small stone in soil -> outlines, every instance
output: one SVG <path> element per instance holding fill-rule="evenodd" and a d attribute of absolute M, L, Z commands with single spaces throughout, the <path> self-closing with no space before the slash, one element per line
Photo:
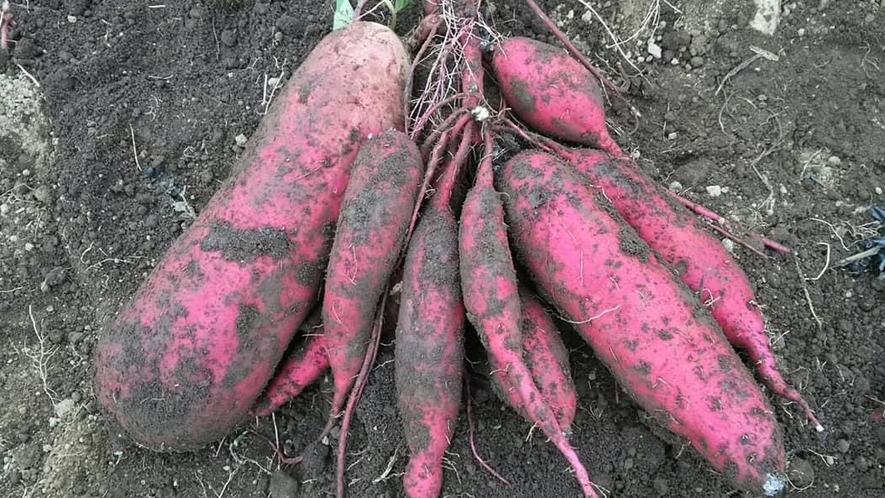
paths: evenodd
<path fill-rule="evenodd" d="M 271 477 L 269 489 L 269 494 L 271 498 L 296 498 L 299 491 L 299 484 L 297 480 L 282 470 L 277 470 Z"/>
<path fill-rule="evenodd" d="M 814 470 L 811 464 L 806 460 L 799 458 L 795 458 L 790 464 L 790 468 L 788 474 L 791 483 L 798 488 L 803 488 L 810 485 L 814 480 Z"/>

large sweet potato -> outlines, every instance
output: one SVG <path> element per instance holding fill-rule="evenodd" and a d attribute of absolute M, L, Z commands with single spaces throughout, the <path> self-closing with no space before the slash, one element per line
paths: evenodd
<path fill-rule="evenodd" d="M 211 199 L 194 223 L 172 246 L 131 301 L 102 332 L 95 353 L 95 390 L 101 406 L 136 442 L 156 450 L 191 450 L 218 440 L 242 422 L 272 375 L 297 328 L 316 304 L 332 242 L 332 236 L 352 163 L 365 137 L 403 125 L 403 94 L 409 66 L 408 55 L 395 33 L 378 24 L 357 22 L 324 38 L 291 77 L 264 120 L 233 175 Z"/>
<path fill-rule="evenodd" d="M 594 149 L 574 150 L 570 156 L 570 163 L 595 186 L 602 190 L 622 217 L 635 229 L 640 237 L 667 262 L 676 269 L 682 281 L 708 303 L 708 308 L 732 345 L 745 350 L 760 378 L 775 394 L 798 404 L 819 432 L 824 429 L 801 394 L 787 383 L 778 369 L 765 327 L 765 323 L 748 277 L 716 237 L 703 228 L 697 218 L 677 204 L 669 201 L 669 196 L 634 164 L 625 159 L 616 159 Z"/>
<path fill-rule="evenodd" d="M 513 157 L 501 171 L 497 181 L 505 204 L 515 250 L 538 286 L 563 317 L 570 321 L 640 406 L 672 432 L 686 438 L 709 463 L 739 487 L 760 495 L 774 496 L 785 487 L 785 454 L 780 427 L 767 400 L 710 315 L 626 223 L 595 197 L 578 173 L 552 156 L 538 152 L 523 152 Z"/>

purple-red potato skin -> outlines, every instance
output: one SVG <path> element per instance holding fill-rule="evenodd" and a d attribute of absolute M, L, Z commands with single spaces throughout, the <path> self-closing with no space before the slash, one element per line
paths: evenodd
<path fill-rule="evenodd" d="M 358 22 L 324 37 L 289 80 L 266 115 L 231 177 L 213 196 L 187 231 L 176 240 L 133 298 L 101 333 L 95 353 L 95 391 L 101 407 L 137 443 L 158 451 L 192 451 L 221 439 L 247 418 L 249 411 L 273 374 L 297 328 L 314 307 L 322 283 L 336 221 L 350 171 L 361 142 L 370 135 L 403 124 L 403 94 L 410 63 L 404 47 L 394 32 L 378 24 Z"/>
<path fill-rule="evenodd" d="M 341 209 L 327 271 L 322 307 L 324 334 L 335 390 L 332 403 L 332 414 L 337 416 L 343 408 L 354 382 L 362 367 L 375 320 L 375 312 L 390 277 L 402 253 L 404 241 L 424 171 L 421 154 L 414 142 L 401 131 L 387 131 L 365 142 L 354 165 Z"/>
<path fill-rule="evenodd" d="M 522 301 L 522 319 L 521 324 L 524 359 L 539 390 L 543 399 L 550 407 L 563 431 L 569 431 L 577 409 L 577 396 L 568 361 L 568 353 L 553 320 L 547 313 L 542 302 L 525 288 L 520 288 L 520 294 Z M 506 402 L 526 418 L 530 419 L 516 389 L 510 383 L 505 371 L 494 368 L 490 375 L 493 385 Z"/>
<path fill-rule="evenodd" d="M 745 350 L 761 379 L 774 393 L 799 404 L 805 411 L 811 423 L 821 426 L 800 394 L 786 383 L 779 371 L 765 329 L 765 323 L 747 276 L 721 243 L 700 225 L 696 217 L 677 204 L 634 164 L 624 159 L 616 159 L 592 148 L 570 151 L 569 163 L 593 185 L 603 191 L 617 211 L 649 246 L 674 268 L 683 282 L 696 293 L 709 310 L 732 345 Z"/>
<path fill-rule="evenodd" d="M 507 371 L 507 381 L 503 385 L 512 387 L 520 404 L 512 408 L 528 416 L 528 420 L 537 425 L 569 462 L 586 497 L 598 497 L 584 466 L 566 438 L 552 410 L 539 390 L 524 359 L 520 321 L 522 314 L 516 274 L 504 224 L 504 212 L 499 193 L 494 189 L 491 158 L 487 157 L 480 165 L 473 186 L 468 192 L 462 207 L 459 236 L 460 269 L 463 295 L 468 319 L 476 330 L 488 354 L 490 365 L 493 371 Z"/>
<path fill-rule="evenodd" d="M 447 205 L 441 205 L 436 196 L 422 215 L 413 234 L 404 264 L 401 301 L 396 332 L 395 370 L 398 407 L 409 452 L 409 458 L 403 479 L 406 495 L 411 498 L 439 497 L 443 479 L 442 461 L 453 435 L 461 402 L 463 369 L 465 312 L 460 284 L 457 222 Z"/>
<path fill-rule="evenodd" d="M 260 417 L 269 415 L 298 396 L 302 391 L 320 378 L 330 368 L 321 328 L 310 331 L 311 335 L 304 338 L 304 342 L 297 347 L 290 355 L 284 358 L 276 373 L 252 409 L 250 415 L 256 417 Z"/>
<path fill-rule="evenodd" d="M 537 131 L 551 137 L 597 148 L 621 157 L 623 153 L 610 135 L 606 126 L 603 95 L 599 82 L 583 65 L 558 47 L 525 37 L 509 37 L 495 46 L 491 58 L 491 67 L 508 107 L 522 121 Z"/>
<path fill-rule="evenodd" d="M 500 172 L 498 184 L 507 212 L 514 248 L 548 302 L 556 306 L 560 315 L 571 321 L 627 392 L 666 428 L 686 438 L 705 459 L 743 490 L 773 496 L 783 488 L 785 459 L 781 431 L 768 402 L 716 324 L 688 290 L 625 223 L 609 213 L 602 200 L 595 198 L 590 186 L 576 171 L 546 153 L 525 151 L 513 157 Z"/>
<path fill-rule="evenodd" d="M 544 398 L 553 410 L 557 420 L 564 431 L 569 431 L 577 409 L 577 395 L 569 363 L 569 355 L 555 322 L 539 299 L 527 292 L 521 292 L 522 300 L 522 315 L 523 344 L 526 361 L 538 387 Z"/>
<path fill-rule="evenodd" d="M 459 231 L 460 269 L 464 299 L 469 321 L 474 325 L 482 342 L 488 353 L 492 370 L 508 372 L 509 383 L 515 390 L 524 407 L 528 400 L 541 400 L 542 396 L 535 385 L 524 358 L 522 344 L 522 332 L 520 327 L 521 307 L 518 293 L 517 278 L 507 239 L 503 217 L 503 207 L 491 183 L 491 166 L 481 165 L 474 187 L 470 189 L 463 204 Z"/>

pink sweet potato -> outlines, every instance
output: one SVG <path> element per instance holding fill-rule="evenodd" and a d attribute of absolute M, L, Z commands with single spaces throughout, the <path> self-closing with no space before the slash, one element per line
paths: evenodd
<path fill-rule="evenodd" d="M 523 342 L 520 324 L 521 310 L 516 274 L 505 230 L 503 206 L 493 184 L 491 155 L 486 155 L 479 167 L 473 188 L 469 191 L 462 207 L 459 241 L 462 288 L 468 319 L 476 330 L 488 354 L 491 370 L 507 372 L 506 386 L 512 387 L 519 402 L 515 409 L 523 411 L 543 432 L 570 463 L 585 495 L 590 498 L 597 496 L 586 470 L 565 436 L 551 408 L 544 400 L 526 364 L 523 354 Z"/>
<path fill-rule="evenodd" d="M 503 195 L 515 250 L 548 301 L 556 306 L 561 316 L 573 323 L 600 359 L 609 367 L 622 387 L 650 414 L 673 433 L 685 437 L 710 464 L 742 489 L 773 497 L 785 486 L 785 456 L 780 428 L 766 399 L 720 330 L 690 292 L 654 254 L 629 226 L 606 208 L 603 197 L 592 195 L 589 184 L 572 169 L 549 154 L 525 151 L 513 157 L 500 172 L 498 185 Z"/>
<path fill-rule="evenodd" d="M 463 370 L 465 313 L 460 286 L 457 223 L 448 205 L 456 176 L 446 171 L 434 197 L 417 224 L 405 259 L 400 309 L 396 332 L 395 369 L 398 407 L 409 452 L 409 459 L 403 480 L 406 495 L 411 498 L 439 497 L 443 479 L 442 460 L 453 436 L 461 400 Z"/>
<path fill-rule="evenodd" d="M 101 333 L 95 352 L 95 390 L 101 408 L 137 442 L 154 450 L 193 450 L 220 439 L 242 422 L 271 377 L 296 330 L 315 305 L 332 243 L 332 236 L 352 164 L 365 137 L 403 124 L 403 93 L 409 69 L 408 55 L 396 34 L 379 24 L 357 22 L 324 38 L 287 82 L 285 89 L 278 95 L 231 177 L 211 199 L 188 230 L 176 240 L 131 301 Z"/>
<path fill-rule="evenodd" d="M 335 417 L 341 412 L 366 356 L 379 302 L 400 257 L 423 175 L 423 161 L 419 150 L 412 140 L 402 132 L 391 130 L 383 133 L 365 142 L 353 167 L 351 178 L 346 190 L 328 266 L 322 308 L 325 341 L 335 388 L 331 412 Z"/>
<path fill-rule="evenodd" d="M 604 103 L 600 84 L 590 71 L 560 48 L 528 38 L 512 37 L 503 40 L 492 52 L 491 67 L 508 107 L 522 121 L 539 132 L 551 137 L 598 148 L 617 156 L 623 156 L 622 152 L 609 133 L 606 125 Z"/>
<path fill-rule="evenodd" d="M 797 403 L 819 431 L 824 430 L 799 392 L 787 384 L 778 370 L 765 328 L 765 323 L 747 276 L 721 243 L 699 224 L 696 218 L 681 206 L 669 201 L 670 197 L 665 193 L 633 163 L 624 160 L 614 159 L 599 151 L 586 149 L 573 151 L 568 161 L 594 185 L 603 191 L 622 217 L 635 229 L 640 237 L 668 263 L 674 267 L 682 281 L 698 294 L 701 300 L 708 303 L 708 308 L 732 345 L 746 350 L 762 381 L 776 394 Z"/>
<path fill-rule="evenodd" d="M 544 308 L 544 304 L 526 288 L 520 288 L 522 315 L 521 323 L 524 358 L 534 380 L 544 400 L 550 407 L 563 431 L 568 432 L 573 421 L 577 407 L 577 395 L 569 366 L 568 353 L 553 320 Z M 499 394 L 517 411 L 526 418 L 530 418 L 526 412 L 516 389 L 510 383 L 505 371 L 495 370 L 489 374 L 492 381 Z"/>
<path fill-rule="evenodd" d="M 550 406 L 564 432 L 569 430 L 577 409 L 577 395 L 569 364 L 568 352 L 562 340 L 555 322 L 545 309 L 543 303 L 526 289 L 521 293 L 523 318 L 522 322 L 523 340 L 526 361 L 534 379 L 545 400 Z"/>
<path fill-rule="evenodd" d="M 298 396 L 306 388 L 318 380 L 329 368 L 329 361 L 325 346 L 325 342 L 321 327 L 311 331 L 295 348 L 289 355 L 285 357 L 273 378 L 250 412 L 252 416 L 260 417 L 269 415 Z"/>

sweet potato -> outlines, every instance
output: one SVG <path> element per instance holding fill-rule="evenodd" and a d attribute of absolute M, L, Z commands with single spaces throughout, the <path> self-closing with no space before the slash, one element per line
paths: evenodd
<path fill-rule="evenodd" d="M 250 414 L 257 417 L 267 416 L 295 398 L 306 388 L 319 379 L 329 368 L 329 361 L 321 328 L 317 328 L 302 340 L 282 362 L 276 373 L 267 387 L 253 407 Z"/>
<path fill-rule="evenodd" d="M 95 352 L 95 390 L 101 408 L 137 442 L 155 450 L 189 451 L 219 440 L 242 422 L 274 372 L 295 331 L 315 305 L 332 243 L 332 235 L 352 164 L 361 143 L 368 136 L 403 124 L 403 94 L 409 66 L 408 55 L 396 34 L 379 24 L 358 22 L 324 37 L 285 85 L 235 168 L 237 172 L 219 189 L 187 231 L 176 240 L 131 301 L 101 333 Z"/>
<path fill-rule="evenodd" d="M 498 176 L 516 253 L 527 268 L 538 287 L 564 318 L 572 322 L 597 355 L 611 370 L 622 387 L 652 416 L 674 433 L 684 437 L 711 465 L 744 490 L 772 496 L 783 490 L 785 459 L 781 430 L 764 395 L 713 320 L 684 285 L 662 264 L 636 233 L 605 206 L 603 197 L 592 195 L 589 184 L 571 168 L 547 153 L 523 152 L 510 159 Z"/>
<path fill-rule="evenodd" d="M 332 404 L 332 415 L 339 415 L 365 359 L 379 301 L 387 286 L 388 280 L 400 258 L 423 173 L 423 160 L 417 147 L 407 135 L 398 131 L 387 131 L 365 142 L 353 167 L 351 178 L 346 190 L 328 266 L 322 308 L 325 341 L 335 388 Z"/>
<path fill-rule="evenodd" d="M 545 309 L 543 303 L 528 290 L 521 291 L 523 320 L 522 319 L 523 344 L 525 358 L 534 379 L 545 400 L 554 412 L 557 420 L 564 431 L 569 431 L 577 409 L 577 395 L 569 364 L 569 355 L 555 322 Z"/>
<path fill-rule="evenodd" d="M 520 325 L 521 311 L 516 274 L 505 230 L 503 206 L 493 185 L 491 155 L 487 154 L 480 164 L 473 187 L 468 192 L 462 208 L 459 238 L 461 282 L 468 319 L 476 330 L 488 354 L 492 370 L 506 372 L 507 382 L 515 391 L 520 404 L 514 408 L 527 414 L 530 421 L 537 425 L 570 463 L 586 497 L 597 497 L 586 470 L 568 441 L 551 408 L 544 400 L 524 360 Z M 487 138 L 487 151 L 491 148 Z"/>
<path fill-rule="evenodd" d="M 460 285 L 457 223 L 449 207 L 455 176 L 446 171 L 440 186 L 416 227 L 405 259 L 400 310 L 396 331 L 395 368 L 398 407 L 410 456 L 403 480 L 406 495 L 412 498 L 438 497 L 440 493 L 443 477 L 442 460 L 453 436 L 461 400 L 463 368 L 465 311 Z"/>
<path fill-rule="evenodd" d="M 544 308 L 544 304 L 527 289 L 523 287 L 520 291 L 522 314 L 521 326 L 523 342 L 523 354 L 530 372 L 544 400 L 550 407 L 563 431 L 569 432 L 577 409 L 577 395 L 569 366 L 568 353 L 553 320 Z M 499 394 L 512 406 L 526 418 L 530 418 L 525 411 L 517 392 L 510 383 L 505 371 L 495 370 L 489 374 Z"/>
<path fill-rule="evenodd" d="M 508 106 L 519 119 L 536 130 L 551 137 L 598 148 L 617 156 L 624 154 L 609 133 L 606 125 L 604 103 L 600 84 L 590 71 L 563 50 L 548 44 L 524 37 L 511 37 L 503 40 L 491 53 L 491 68 Z"/>
<path fill-rule="evenodd" d="M 669 196 L 665 193 L 632 162 L 612 158 L 601 152 L 590 149 L 572 151 L 568 161 L 594 185 L 603 191 L 622 217 L 635 229 L 640 237 L 668 263 L 677 269 L 678 276 L 708 304 L 708 308 L 732 345 L 745 350 L 764 384 L 776 394 L 797 403 L 818 431 L 823 430 L 807 403 L 795 389 L 789 386 L 778 371 L 765 329 L 765 323 L 747 276 L 721 243 L 699 224 L 698 219 L 681 206 L 669 201 Z"/>

